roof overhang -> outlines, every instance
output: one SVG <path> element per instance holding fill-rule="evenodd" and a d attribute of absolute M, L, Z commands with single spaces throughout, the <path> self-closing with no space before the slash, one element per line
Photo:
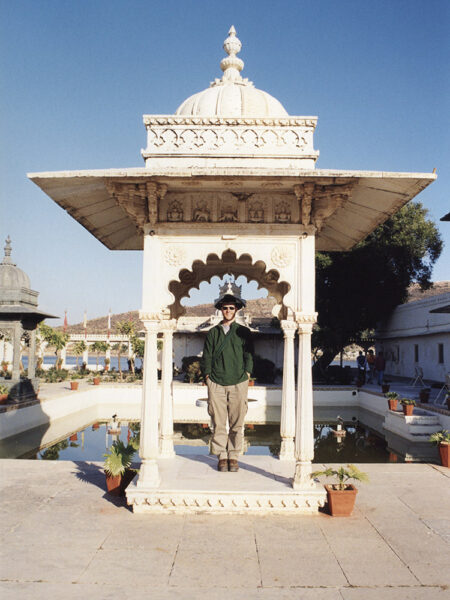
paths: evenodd
<path fill-rule="evenodd" d="M 287 194 L 301 202 L 304 189 L 312 190 L 312 217 L 314 213 L 315 194 L 324 198 L 326 194 L 342 198 L 333 204 L 333 210 L 324 210 L 317 233 L 317 249 L 325 251 L 344 251 L 350 249 L 429 185 L 437 176 L 432 173 L 397 173 L 391 172 L 284 169 L 196 168 L 161 170 L 146 168 L 31 173 L 27 176 L 58 204 L 108 248 L 114 250 L 141 250 L 143 246 L 143 220 L 152 218 L 150 209 L 142 207 L 149 202 L 147 190 L 164 190 L 164 195 L 173 192 L 230 192 L 234 194 Z M 219 228 L 230 230 L 243 223 L 202 223 L 206 231 Z M 291 235 L 298 229 L 299 235 L 304 229 L 301 220 L 278 226 Z M 187 223 L 170 223 L 181 235 Z M 127 189 L 125 197 L 116 191 Z M 157 227 L 159 216 L 153 216 Z M 343 196 L 338 190 L 346 191 Z"/>

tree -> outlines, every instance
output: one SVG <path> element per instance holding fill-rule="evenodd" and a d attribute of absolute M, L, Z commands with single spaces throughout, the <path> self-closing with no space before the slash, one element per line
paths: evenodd
<path fill-rule="evenodd" d="M 96 353 L 96 370 L 98 373 L 99 367 L 99 355 L 101 354 L 105 354 L 109 347 L 109 344 L 103 341 L 97 341 L 93 343 L 91 347 L 92 351 Z"/>
<path fill-rule="evenodd" d="M 431 277 L 433 265 L 441 254 L 443 243 L 434 222 L 426 218 L 427 212 L 420 203 L 409 203 L 383 224 L 378 227 L 350 252 L 317 253 L 316 258 L 316 301 L 318 313 L 318 323 L 313 335 L 313 348 L 322 350 L 322 356 L 315 362 L 314 369 L 316 374 L 323 372 L 338 353 L 355 338 L 363 337 L 363 331 L 371 330 L 397 306 L 406 300 L 409 286 L 416 281 L 424 290 L 432 286 Z"/>
<path fill-rule="evenodd" d="M 80 341 L 75 344 L 74 343 L 73 350 L 72 350 L 76 357 L 76 365 L 78 371 L 79 365 L 79 357 L 83 354 L 87 347 L 84 341 Z"/>
<path fill-rule="evenodd" d="M 68 333 L 56 330 L 42 322 L 39 326 L 40 335 L 44 341 L 55 348 L 56 361 L 55 362 L 55 368 L 60 367 L 61 363 L 60 352 L 66 345 L 70 337 Z"/>
<path fill-rule="evenodd" d="M 134 322 L 130 320 L 125 320 L 123 321 L 118 321 L 116 324 L 116 329 L 119 334 L 128 336 L 130 342 L 136 333 L 135 326 Z M 122 374 L 120 360 L 120 349 L 118 352 L 118 358 L 120 379 L 122 379 Z M 131 361 L 131 366 L 134 374 L 134 361 Z M 118 346 L 120 347 L 120 343 Z"/>

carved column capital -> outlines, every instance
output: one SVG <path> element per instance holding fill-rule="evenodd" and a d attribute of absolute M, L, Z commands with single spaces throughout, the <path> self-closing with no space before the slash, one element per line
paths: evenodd
<path fill-rule="evenodd" d="M 282 329 L 284 334 L 284 338 L 287 339 L 293 339 L 298 328 L 298 325 L 296 321 L 290 320 L 281 320 L 280 323 Z"/>
<path fill-rule="evenodd" d="M 297 198 L 299 204 L 299 208 L 300 220 L 303 225 L 307 227 L 310 223 L 311 217 L 311 211 L 313 196 L 314 196 L 315 184 L 311 182 L 305 183 L 294 186 L 294 192 Z"/>

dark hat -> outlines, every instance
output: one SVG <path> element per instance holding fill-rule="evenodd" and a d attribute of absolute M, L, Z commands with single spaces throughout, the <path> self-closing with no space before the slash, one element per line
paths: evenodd
<path fill-rule="evenodd" d="M 216 301 L 214 305 L 216 309 L 221 309 L 222 305 L 226 303 L 231 303 L 235 304 L 238 310 L 246 306 L 246 301 L 231 294 L 226 294 L 220 298 Z"/>

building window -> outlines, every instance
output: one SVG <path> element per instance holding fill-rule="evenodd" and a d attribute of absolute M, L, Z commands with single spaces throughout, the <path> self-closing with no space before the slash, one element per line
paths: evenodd
<path fill-rule="evenodd" d="M 444 345 L 443 343 L 439 343 L 438 346 L 438 362 L 439 364 L 443 364 L 444 362 Z"/>
<path fill-rule="evenodd" d="M 419 347 L 416 343 L 414 346 L 414 362 L 417 363 L 419 362 Z"/>

